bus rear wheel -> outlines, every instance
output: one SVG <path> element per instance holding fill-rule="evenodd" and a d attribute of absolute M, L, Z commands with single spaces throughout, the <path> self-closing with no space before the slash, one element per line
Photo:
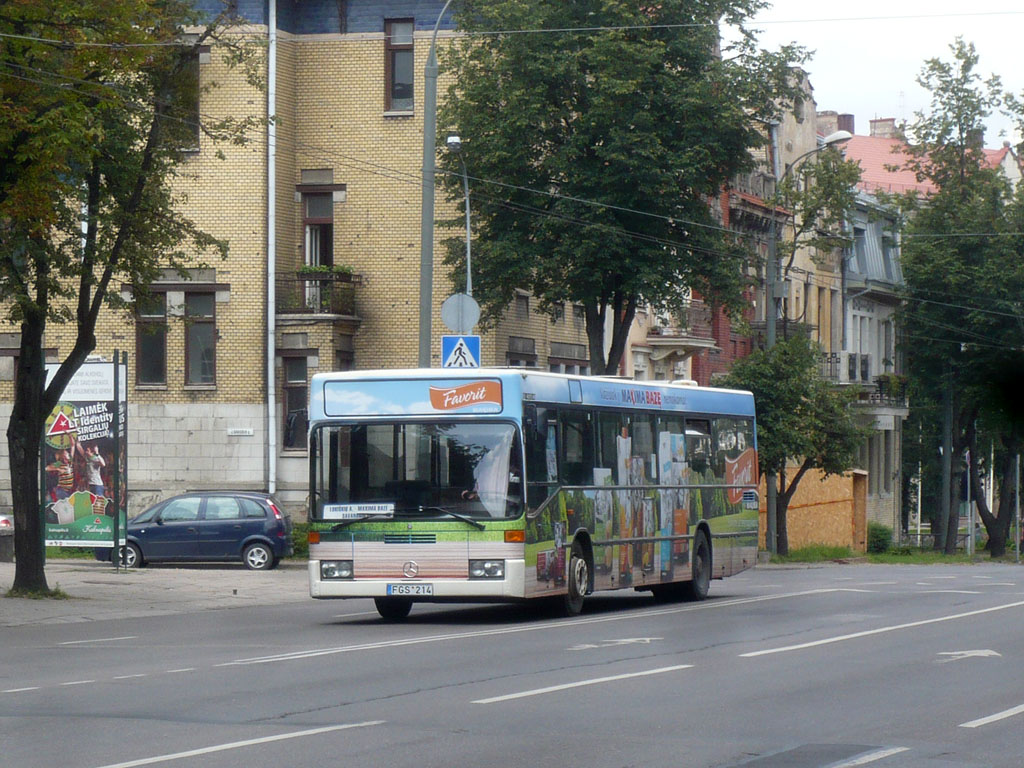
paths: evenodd
<path fill-rule="evenodd" d="M 590 573 L 590 566 L 586 558 L 582 547 L 578 541 L 574 541 L 571 548 L 568 570 L 567 591 L 564 601 L 565 613 L 570 616 L 580 615 L 584 600 L 589 587 Z"/>
<path fill-rule="evenodd" d="M 389 621 L 395 621 L 404 619 L 409 615 L 412 605 L 412 601 L 407 599 L 399 598 L 374 598 L 376 608 L 381 617 Z"/>
<path fill-rule="evenodd" d="M 685 584 L 685 595 L 688 600 L 699 601 L 707 597 L 710 583 L 712 566 L 712 554 L 707 535 L 703 529 L 698 529 L 694 537 L 691 555 L 691 580 Z"/>

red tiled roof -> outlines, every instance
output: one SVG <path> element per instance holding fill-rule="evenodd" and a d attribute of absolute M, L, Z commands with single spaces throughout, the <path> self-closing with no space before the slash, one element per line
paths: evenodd
<path fill-rule="evenodd" d="M 937 187 L 929 181 L 918 181 L 914 172 L 903 169 L 908 157 L 902 150 L 904 143 L 898 139 L 856 135 L 843 145 L 847 159 L 858 162 L 862 171 L 861 181 L 859 187 L 868 192 L 880 190 L 897 194 L 914 190 L 920 195 L 926 195 L 935 191 Z M 890 170 L 893 166 L 899 170 Z"/>
<path fill-rule="evenodd" d="M 986 161 L 991 168 L 995 169 L 1000 167 L 1006 156 L 1010 151 L 1009 147 L 1004 146 L 998 149 L 985 149 L 983 150 Z"/>

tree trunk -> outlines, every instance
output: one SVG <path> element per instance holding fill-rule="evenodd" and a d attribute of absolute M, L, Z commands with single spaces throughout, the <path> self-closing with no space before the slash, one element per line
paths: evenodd
<path fill-rule="evenodd" d="M 946 525 L 946 533 L 944 553 L 948 555 L 956 554 L 959 522 L 960 489 L 962 482 L 962 471 L 952 473 L 950 486 L 945 490 L 950 499 L 949 514 Z"/>
<path fill-rule="evenodd" d="M 777 553 L 784 556 L 789 554 L 787 514 L 789 504 L 802 478 L 811 467 L 812 461 L 805 459 L 787 486 L 785 467 L 778 474 L 779 490 L 776 497 L 776 517 Z"/>
<path fill-rule="evenodd" d="M 43 400 L 43 390 L 45 383 L 45 369 L 42 348 L 42 323 L 28 320 L 21 327 L 22 334 L 15 399 L 7 433 L 13 506 L 15 521 L 15 576 L 12 592 L 49 592 L 45 576 L 44 534 L 40 504 L 39 469 L 39 450 L 45 419 Z"/>

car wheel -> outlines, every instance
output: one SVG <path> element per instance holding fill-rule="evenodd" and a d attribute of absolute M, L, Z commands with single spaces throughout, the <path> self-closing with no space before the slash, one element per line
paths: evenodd
<path fill-rule="evenodd" d="M 411 610 L 412 604 L 411 600 L 400 598 L 374 598 L 376 608 L 381 617 L 387 620 L 392 621 L 402 620 L 408 616 Z"/>
<path fill-rule="evenodd" d="M 578 541 L 574 541 L 571 548 L 568 572 L 568 578 L 567 591 L 564 602 L 565 613 L 573 617 L 581 613 L 585 595 L 589 587 L 590 568 L 583 551 L 582 547 Z"/>
<path fill-rule="evenodd" d="M 123 566 L 127 568 L 136 568 L 140 567 L 144 564 L 141 552 L 137 545 L 129 542 L 121 551 L 121 561 Z"/>
<path fill-rule="evenodd" d="M 704 600 L 708 594 L 712 567 L 712 555 L 707 535 L 703 529 L 698 529 L 694 537 L 691 555 L 691 570 L 692 576 L 691 581 L 686 583 L 685 592 L 687 599 L 694 601 Z"/>
<path fill-rule="evenodd" d="M 266 570 L 272 567 L 274 559 L 273 554 L 270 549 L 266 544 L 257 542 L 249 545 L 244 551 L 243 556 L 243 561 L 247 568 L 254 570 Z"/>

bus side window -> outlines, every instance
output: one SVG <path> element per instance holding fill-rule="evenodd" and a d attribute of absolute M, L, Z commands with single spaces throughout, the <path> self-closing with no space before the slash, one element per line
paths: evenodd
<path fill-rule="evenodd" d="M 559 420 L 561 443 L 561 452 L 559 466 L 559 476 L 562 485 L 576 486 L 593 484 L 592 468 L 593 464 L 593 436 L 592 423 L 589 413 L 565 409 L 559 412 Z"/>
<path fill-rule="evenodd" d="M 698 420 L 686 419 L 686 459 L 691 470 L 703 477 L 711 466 L 712 452 L 710 423 L 706 420 Z"/>
<path fill-rule="evenodd" d="M 620 413 L 607 411 L 609 412 L 599 412 L 597 416 L 598 424 L 597 434 L 599 439 L 598 454 L 595 466 L 606 471 L 599 473 L 601 482 L 596 479 L 591 482 L 598 485 L 611 484 L 617 484 L 619 479 L 618 468 L 618 439 L 622 434 L 624 430 L 628 430 L 628 423 L 625 415 Z"/>
<path fill-rule="evenodd" d="M 530 406 L 525 423 L 524 437 L 526 457 L 527 487 L 527 505 L 532 509 L 539 507 L 555 489 L 557 481 L 557 424 L 554 411 L 546 408 Z"/>

